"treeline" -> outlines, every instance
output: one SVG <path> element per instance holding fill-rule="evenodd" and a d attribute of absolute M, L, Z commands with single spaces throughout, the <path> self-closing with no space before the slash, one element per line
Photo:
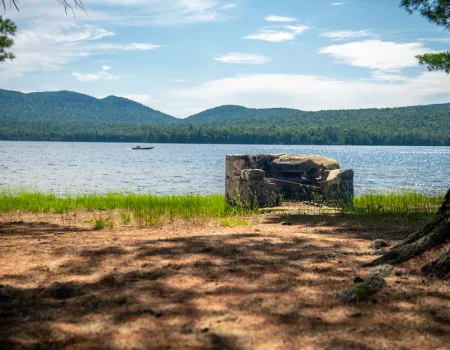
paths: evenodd
<path fill-rule="evenodd" d="M 82 94 L 66 91 L 24 94 L 0 89 L 0 140 L 84 141 L 113 142 L 202 143 L 263 144 L 363 145 L 450 145 L 450 104 L 376 109 L 340 110 L 328 110 L 312 112 L 283 108 L 255 109 L 232 105 L 216 107 L 184 119 L 177 119 L 125 98 L 112 96 L 102 99 L 98 99 Z"/>
<path fill-rule="evenodd" d="M 69 130 L 63 128 L 46 126 L 47 128 L 32 126 L 10 127 L 0 126 L 0 140 L 60 141 L 105 142 L 135 142 L 158 143 L 207 143 L 230 144 L 287 144 L 336 145 L 385 145 L 438 146 L 450 146 L 450 137 L 449 133 L 410 131 L 405 131 L 359 128 L 340 128 L 331 126 L 323 127 L 289 127 L 227 126 L 197 126 L 192 125 L 152 126 L 145 126 L 113 125 L 99 129 L 90 128 L 86 129 L 80 128 Z"/>
<path fill-rule="evenodd" d="M 450 145 L 450 134 L 426 133 L 416 131 L 408 132 L 368 130 L 364 128 L 354 128 L 344 129 L 330 126 L 324 127 L 311 127 L 307 128 L 297 127 L 265 127 L 249 126 L 245 127 L 239 126 L 211 126 L 197 127 L 190 125 L 189 127 L 151 128 L 144 128 L 145 141 L 163 143 L 167 142 L 176 143 L 210 143 L 233 144 L 302 144 L 325 145 L 391 145 L 444 146 Z"/>

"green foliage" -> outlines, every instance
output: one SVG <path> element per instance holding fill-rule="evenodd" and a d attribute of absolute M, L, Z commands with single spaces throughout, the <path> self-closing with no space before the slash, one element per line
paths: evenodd
<path fill-rule="evenodd" d="M 119 97 L 111 96 L 101 99 L 78 93 L 66 91 L 33 93 L 28 94 L 0 89 L 0 125 L 6 125 L 10 126 L 20 124 L 24 125 L 24 129 L 31 128 L 44 129 L 49 128 L 50 135 L 57 130 L 74 131 L 81 131 L 85 129 L 93 129 L 100 130 L 104 128 L 113 128 L 119 124 L 123 126 L 133 126 L 137 128 L 143 125 L 151 125 L 170 124 L 179 120 L 177 119 L 133 101 Z"/>
<path fill-rule="evenodd" d="M 243 210 L 230 209 L 223 195 L 202 196 L 194 195 L 154 196 L 156 195 L 118 194 L 112 193 L 104 195 L 57 196 L 50 193 L 19 191 L 5 191 L 0 191 L 0 213 L 26 212 L 37 213 L 65 213 L 78 210 L 100 211 L 105 210 L 122 210 L 131 213 L 134 219 L 140 226 L 155 225 L 164 220 L 184 219 L 188 220 L 197 219 L 224 218 L 233 216 L 244 215 L 251 212 Z M 105 227 L 105 221 L 100 217 L 92 222 L 94 228 L 103 225 L 101 229 Z M 123 223 L 131 221 L 131 214 L 122 215 Z"/>
<path fill-rule="evenodd" d="M 411 14 L 417 11 L 431 22 L 439 26 L 443 26 L 446 30 L 450 30 L 450 0 L 401 0 L 401 6 L 405 8 L 407 12 Z M 416 56 L 418 58 L 420 65 L 426 65 L 430 71 L 444 70 L 448 75 L 450 72 L 450 52 L 446 52 L 436 53 L 432 53 Z"/>
<path fill-rule="evenodd" d="M 450 16 L 450 0 L 401 0 L 401 6 L 405 8 L 410 14 L 417 11 L 431 22 L 444 27 L 447 29 L 450 29 L 450 24 L 449 20 Z"/>
<path fill-rule="evenodd" d="M 388 215 L 392 214 L 397 215 L 413 215 L 422 214 L 426 215 L 436 213 L 444 198 L 444 194 L 436 195 L 430 195 L 414 192 L 395 192 L 391 193 L 374 193 L 355 197 L 353 203 L 355 207 L 347 209 L 351 212 L 364 215 Z"/>
<path fill-rule="evenodd" d="M 122 213 L 121 215 L 122 223 L 125 225 L 129 224 L 131 221 L 131 214 L 129 213 Z"/>
<path fill-rule="evenodd" d="M 95 220 L 92 221 L 91 224 L 94 230 L 100 230 L 104 229 L 105 225 L 105 223 L 104 221 L 100 219 L 100 220 L 95 219 Z"/>
<path fill-rule="evenodd" d="M 219 222 L 220 225 L 226 227 L 231 227 L 244 226 L 248 226 L 249 224 L 247 221 L 239 220 L 224 219 L 220 219 Z"/>
<path fill-rule="evenodd" d="M 419 64 L 428 66 L 429 71 L 437 71 L 444 70 L 448 75 L 450 72 L 450 52 L 448 51 L 434 54 L 430 53 L 425 54 L 416 56 L 419 60 Z"/>
<path fill-rule="evenodd" d="M 11 37 L 15 35 L 17 27 L 11 20 L 2 18 L 0 15 L 0 62 L 3 62 L 7 60 L 11 60 L 15 58 L 14 54 L 5 50 L 10 48 L 14 45 L 14 41 Z"/>
<path fill-rule="evenodd" d="M 221 219 L 224 226 L 242 225 L 249 223 L 238 218 L 254 212 L 237 207 L 228 207 L 224 196 L 219 194 L 210 196 L 190 195 L 159 196 L 146 194 L 130 194 L 111 193 L 103 195 L 73 195 L 59 196 L 49 193 L 25 191 L 4 190 L 0 192 L 0 213 L 7 213 L 19 211 L 34 213 L 65 213 L 78 210 L 98 211 L 111 210 L 124 210 L 120 217 L 125 225 L 131 221 L 132 215 L 135 219 L 140 218 L 144 221 L 148 218 L 167 218 L 171 220 L 178 218 L 188 219 L 196 217 L 213 218 Z M 380 214 L 434 214 L 444 199 L 444 194 L 431 195 L 415 192 L 393 192 L 391 193 L 373 193 L 355 197 L 353 206 L 350 210 L 355 213 L 367 215 Z"/>
<path fill-rule="evenodd" d="M 450 104 L 396 108 L 308 112 L 291 109 L 251 109 L 239 106 L 224 106 L 211 109 L 182 120 L 171 117 L 129 100 L 112 96 L 101 100 L 85 95 L 66 91 L 25 94 L 0 89 L 0 140 L 82 141 L 184 143 L 263 144 L 372 145 L 450 145 Z"/>
<path fill-rule="evenodd" d="M 354 145 L 450 145 L 450 105 L 433 105 L 396 108 L 353 110 L 340 110 L 313 112 L 308 112 L 290 109 L 252 109 L 236 106 L 224 106 L 212 109 L 190 117 L 181 124 L 173 125 L 169 127 L 143 127 L 145 141 L 151 142 L 249 144 L 281 144 Z"/>

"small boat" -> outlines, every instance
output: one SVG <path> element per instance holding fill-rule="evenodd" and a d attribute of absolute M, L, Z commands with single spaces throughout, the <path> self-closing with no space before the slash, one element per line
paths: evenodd
<path fill-rule="evenodd" d="M 136 146 L 134 147 L 133 145 L 132 149 L 135 150 L 150 150 L 155 148 L 153 147 L 146 147 Z"/>

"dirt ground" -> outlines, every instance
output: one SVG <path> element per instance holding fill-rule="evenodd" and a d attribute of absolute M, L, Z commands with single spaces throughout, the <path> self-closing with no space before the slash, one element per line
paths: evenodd
<path fill-rule="evenodd" d="M 181 221 L 149 228 L 140 228 L 120 224 L 96 232 L 88 222 L 93 213 L 74 213 L 65 217 L 21 214 L 18 218 L 0 218 L 0 349 L 311 349 L 450 349 L 450 283 L 437 281 L 421 276 L 418 267 L 431 256 L 423 256 L 421 260 L 397 267 L 387 281 L 387 287 L 369 301 L 353 305 L 343 305 L 336 296 L 358 276 L 363 278 L 368 274 L 361 264 L 374 258 L 373 251 L 366 247 L 374 238 L 384 238 L 392 243 L 408 234 L 412 228 L 399 224 L 383 227 L 352 222 L 336 222 L 303 216 L 272 213 L 246 219 L 250 225 L 232 227 L 222 226 L 218 220 L 194 223 Z"/>

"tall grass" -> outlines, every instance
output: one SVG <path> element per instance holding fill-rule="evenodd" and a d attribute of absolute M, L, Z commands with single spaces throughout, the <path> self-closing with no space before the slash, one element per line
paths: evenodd
<path fill-rule="evenodd" d="M 445 194 L 435 195 L 430 195 L 414 192 L 393 192 L 391 193 L 373 193 L 355 197 L 353 203 L 353 208 L 345 208 L 345 212 L 352 212 L 364 215 L 387 215 L 391 214 L 396 215 L 408 215 L 427 214 L 425 215 L 435 214 L 444 199 Z"/>
<path fill-rule="evenodd" d="M 124 210 L 132 214 L 135 220 L 142 224 L 155 224 L 164 219 L 172 220 L 178 218 L 186 219 L 201 218 L 216 218 L 247 214 L 242 208 L 233 208 L 229 207 L 223 195 L 202 196 L 198 195 L 183 195 L 161 196 L 146 194 L 117 194 L 111 193 L 103 195 L 93 195 L 59 196 L 49 193 L 22 191 L 5 191 L 0 191 L 0 213 L 22 212 L 37 213 L 65 213 L 80 210 L 96 211 L 103 210 Z"/>
<path fill-rule="evenodd" d="M 5 213 L 23 212 L 32 213 L 55 213 L 64 214 L 68 212 L 80 210 L 89 211 L 122 210 L 122 221 L 125 225 L 131 221 L 131 216 L 141 226 L 157 224 L 164 220 L 184 219 L 221 218 L 246 215 L 255 212 L 245 209 L 242 205 L 232 206 L 228 205 L 223 195 L 212 195 L 208 196 L 194 195 L 183 195 L 161 196 L 146 194 L 121 194 L 111 193 L 103 195 L 74 195 L 59 196 L 49 193 L 24 191 L 2 190 L 0 194 L 0 214 Z M 398 216 L 417 215 L 421 214 L 434 215 L 444 198 L 444 194 L 435 196 L 412 192 L 400 193 L 375 193 L 354 197 L 353 206 L 345 207 L 342 212 L 346 214 L 356 214 L 364 216 L 393 215 Z M 321 214 L 327 213 L 324 206 Z M 341 210 L 332 212 L 338 214 Z"/>

